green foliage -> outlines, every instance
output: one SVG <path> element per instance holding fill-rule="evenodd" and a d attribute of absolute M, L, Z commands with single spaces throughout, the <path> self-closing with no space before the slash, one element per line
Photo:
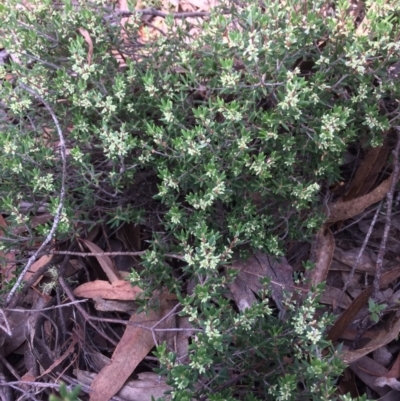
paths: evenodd
<path fill-rule="evenodd" d="M 174 400 L 187 400 L 207 394 L 210 400 L 334 400 L 334 379 L 344 368 L 322 337 L 330 316 L 315 318 L 318 291 L 313 292 L 300 306 L 287 301 L 288 311 L 284 321 L 277 319 L 271 311 L 267 289 L 259 296 L 259 303 L 240 313 L 225 299 L 227 282 L 234 274 L 222 275 L 220 266 L 229 262 L 234 252 L 255 248 L 274 255 L 283 255 L 286 240 L 306 239 L 322 223 L 321 190 L 339 179 L 345 150 L 354 142 L 376 145 L 382 141 L 382 133 L 399 124 L 388 104 L 399 99 L 400 80 L 392 78 L 388 68 L 399 59 L 399 1 L 367 1 L 364 34 L 354 25 L 347 0 L 337 1 L 331 11 L 324 1 L 236 1 L 212 12 L 196 38 L 189 38 L 190 23 L 175 24 L 172 18 L 166 19 L 170 32 L 149 44 L 138 43 L 139 16 L 126 25 L 122 41 L 119 21 L 105 1 L 81 2 L 78 8 L 68 0 L 56 8 L 51 1 L 34 0 L 29 10 L 17 0 L 5 0 L 0 9 L 1 44 L 13 55 L 11 63 L 0 66 L 1 87 L 0 128 L 0 210 L 8 215 L 9 231 L 2 248 L 30 245 L 48 235 L 50 223 L 33 227 L 29 217 L 45 206 L 54 216 L 59 204 L 62 179 L 61 159 L 57 150 L 59 139 L 52 114 L 43 105 L 43 99 L 50 105 L 64 133 L 67 149 L 66 198 L 57 232 L 58 239 L 80 234 L 103 219 L 114 228 L 124 222 L 141 223 L 154 234 L 143 260 L 144 270 L 130 277 L 148 293 L 164 285 L 177 293 L 192 324 L 201 329 L 191 344 L 188 364 L 182 365 L 164 345 L 156 350 L 162 364 L 160 373 L 167 374 Z M 166 254 L 182 254 L 183 260 L 178 275 Z M 89 47 L 80 31 L 86 29 L 93 43 L 93 53 L 88 60 Z M 185 296 L 186 281 L 194 282 L 194 292 Z M 126 67 L 120 67 L 114 55 L 125 55 Z M 28 234 L 18 234 L 22 225 Z"/>
<path fill-rule="evenodd" d="M 78 397 L 80 390 L 80 386 L 76 386 L 73 390 L 69 391 L 68 390 L 65 384 L 66 383 L 61 383 L 59 391 L 60 393 L 60 397 L 57 396 L 52 394 L 49 398 L 49 401 L 77 401 L 81 400 Z"/>
<path fill-rule="evenodd" d="M 373 322 L 378 323 L 381 312 L 385 310 L 387 306 L 387 304 L 377 304 L 374 300 L 370 298 L 368 302 L 368 309 L 370 312 L 371 313 L 370 318 Z"/>

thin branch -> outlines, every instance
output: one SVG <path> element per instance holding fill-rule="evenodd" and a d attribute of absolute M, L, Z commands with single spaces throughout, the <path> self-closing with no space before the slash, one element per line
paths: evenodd
<path fill-rule="evenodd" d="M 18 380 L 22 379 L 21 378 L 17 371 L 14 368 L 11 364 L 11 363 L 8 362 L 6 358 L 0 355 L 0 360 L 13 376 Z"/>
<path fill-rule="evenodd" d="M 11 337 L 12 335 L 11 329 L 8 321 L 7 317 L 2 309 L 0 309 L 0 315 L 3 321 L 4 319 L 4 325 L 0 324 L 0 328 L 9 336 Z"/>
<path fill-rule="evenodd" d="M 359 223 L 362 220 L 369 214 L 373 211 L 377 209 L 374 207 L 365 212 L 361 214 L 361 216 L 353 221 L 347 225 L 343 226 L 342 228 L 337 231 L 335 231 L 335 235 L 336 234 L 340 233 L 348 229 L 352 226 Z"/>
<path fill-rule="evenodd" d="M 92 320 L 96 320 L 97 319 L 92 319 L 91 317 L 85 309 L 78 303 L 77 302 L 75 306 L 82 315 L 85 321 L 86 321 L 105 339 L 115 346 L 117 346 L 117 343 L 112 339 L 105 333 L 104 333 L 94 324 Z M 76 299 L 71 290 L 69 286 L 61 275 L 60 277 L 59 275 L 58 280 L 61 286 L 64 290 L 68 297 L 72 302 L 76 302 Z"/>
<path fill-rule="evenodd" d="M 118 252 L 120 251 L 112 252 L 96 252 L 92 253 L 88 252 L 82 252 L 60 251 L 49 251 L 47 252 L 43 252 L 42 255 L 54 254 L 55 255 L 65 255 L 85 257 L 109 256 L 139 256 L 143 255 L 147 252 L 145 251 L 123 252 L 124 251 Z M 169 253 L 164 255 L 165 257 L 178 259 L 181 260 L 185 260 L 184 256 L 177 254 L 171 254 Z"/>
<path fill-rule="evenodd" d="M 393 161 L 394 166 L 393 173 L 393 177 L 390 188 L 386 196 L 387 202 L 384 231 L 377 256 L 376 266 L 376 270 L 373 284 L 372 299 L 375 300 L 379 291 L 380 280 L 382 272 L 384 255 L 385 255 L 389 232 L 391 227 L 392 212 L 393 198 L 396 185 L 399 179 L 400 169 L 399 155 L 400 147 L 400 132 L 397 128 L 397 140 L 396 147 L 393 153 L 394 160 Z"/>
<path fill-rule="evenodd" d="M 25 310 L 27 309 L 22 309 L 4 308 L 5 311 L 21 313 L 32 313 L 48 311 L 65 307 L 67 307 L 72 305 L 76 305 L 78 303 L 84 303 L 88 301 L 88 299 L 83 299 L 85 300 L 77 300 L 66 303 L 65 304 L 55 305 L 51 307 L 39 309 L 33 309 Z"/>
<path fill-rule="evenodd" d="M 165 316 L 152 326 L 152 330 L 153 330 L 164 321 L 170 317 L 170 316 L 176 312 L 176 311 L 181 305 L 179 302 L 178 304 L 174 306 L 174 308 L 169 311 Z"/>
<path fill-rule="evenodd" d="M 44 254 L 65 255 L 84 257 L 110 256 L 138 256 L 143 255 L 147 252 L 145 251 L 126 252 L 120 251 L 122 252 L 115 251 L 117 252 L 96 252 L 92 253 L 88 252 L 83 252 L 61 251 L 49 251 L 44 253 Z"/>
<path fill-rule="evenodd" d="M 47 244 L 49 244 L 55 233 L 60 222 L 65 196 L 65 179 L 67 171 L 66 148 L 64 136 L 59 122 L 53 110 L 47 102 L 42 97 L 39 93 L 22 83 L 18 83 L 20 87 L 31 94 L 41 102 L 42 102 L 46 109 L 47 109 L 53 120 L 58 133 L 59 141 L 59 147 L 62 163 L 62 168 L 61 187 L 59 203 L 56 211 L 51 229 L 46 238 L 36 251 L 29 259 L 26 265 L 20 274 L 16 282 L 6 298 L 6 304 L 8 305 L 22 282 L 23 278 L 28 270 L 37 259 L 38 256 Z"/>
<path fill-rule="evenodd" d="M 361 248 L 357 256 L 357 258 L 353 266 L 352 267 L 349 275 L 341 292 L 337 302 L 337 306 L 335 309 L 334 313 L 337 313 L 343 296 L 347 289 L 349 284 L 352 280 L 354 276 L 357 267 L 365 250 L 371 236 L 380 211 L 382 206 L 383 202 L 381 202 L 376 210 L 375 214 L 371 223 L 368 230 L 367 235 L 366 235 Z"/>
<path fill-rule="evenodd" d="M 113 13 L 121 17 L 128 17 L 133 15 L 137 13 L 137 14 L 144 15 L 157 16 L 165 18 L 170 16 L 176 19 L 181 19 L 191 17 L 206 17 L 212 15 L 208 12 L 191 12 L 171 13 L 167 13 L 153 9 L 146 9 L 142 10 L 136 10 L 132 12 L 121 10 L 117 10 Z"/>
<path fill-rule="evenodd" d="M 377 295 L 379 291 L 380 284 L 380 280 L 382 273 L 384 255 L 385 255 L 389 232 L 391 227 L 392 209 L 394 191 L 399 178 L 400 168 L 399 157 L 398 159 L 400 148 L 400 131 L 398 127 L 394 127 L 397 132 L 397 140 L 396 147 L 393 153 L 394 158 L 393 162 L 394 166 L 393 171 L 393 177 L 390 188 L 386 196 L 387 205 L 384 230 L 377 256 L 375 276 L 374 278 L 371 299 L 375 301 L 377 300 Z M 358 328 L 356 337 L 354 338 L 351 349 L 357 349 L 363 335 L 367 329 L 370 320 L 369 315 L 363 319 Z"/>
<path fill-rule="evenodd" d="M 92 322 L 97 322 L 114 323 L 123 325 L 128 326 L 139 327 L 150 331 L 159 332 L 180 332 L 189 331 L 204 332 L 204 329 L 188 328 L 161 328 L 159 329 L 146 326 L 136 322 L 132 322 L 124 320 L 107 318 L 98 317 L 92 316 L 78 303 L 76 303 L 76 307 L 83 317 L 96 331 L 115 346 L 117 345 L 114 341 L 110 339 L 107 335 L 101 332 Z M 63 277 L 59 276 L 59 282 L 61 286 L 64 290 L 69 298 L 74 302 L 76 299 L 68 284 L 66 282 Z M 153 326 L 156 327 L 157 323 Z"/>

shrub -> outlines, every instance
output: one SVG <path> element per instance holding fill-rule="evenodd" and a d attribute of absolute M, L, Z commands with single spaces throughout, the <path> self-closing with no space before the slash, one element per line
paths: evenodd
<path fill-rule="evenodd" d="M 57 8 L 49 1 L 30 1 L 30 8 L 9 0 L 0 5 L 1 41 L 13 59 L 0 66 L 2 110 L 0 141 L 0 210 L 8 215 L 10 227 L 3 249 L 18 244 L 24 249 L 50 233 L 50 222 L 31 228 L 29 216 L 44 206 L 55 216 L 66 187 L 56 234 L 59 240 L 80 235 L 102 220 L 115 228 L 125 222 L 141 223 L 153 235 L 142 261 L 145 270 L 133 273 L 131 280 L 149 292 L 164 285 L 177 293 L 193 324 L 205 330 L 192 341 L 189 365 L 179 364 L 163 345 L 156 350 L 162 365 L 160 372 L 168 374 L 175 400 L 205 399 L 204 390 L 195 389 L 199 378 L 207 384 L 209 400 L 255 400 L 334 399 L 334 379 L 344 368 L 321 335 L 329 320 L 328 315 L 314 321 L 319 292 L 317 288 L 301 306 L 289 301 L 285 321 L 276 318 L 269 305 L 267 287 L 259 296 L 259 303 L 239 313 L 225 297 L 226 284 L 235 274 L 222 275 L 220 267 L 230 262 L 234 253 L 256 249 L 278 256 L 283 255 L 287 240 L 308 239 L 324 218 L 319 206 L 330 185 L 339 179 L 345 150 L 354 142 L 375 146 L 381 142 L 385 132 L 398 124 L 393 105 L 399 94 L 399 84 L 389 67 L 397 61 L 400 46 L 398 40 L 399 2 L 366 1 L 364 23 L 356 25 L 348 1 L 338 1 L 332 6 L 323 1 L 234 1 L 212 11 L 196 36 L 190 38 L 191 21 L 166 18 L 167 34 L 143 44 L 139 40 L 140 17 L 135 13 L 122 34 L 118 15 L 104 2 L 65 2 Z M 64 165 L 59 152 L 61 131 L 67 151 Z M 179 267 L 164 255 L 172 253 L 184 256 Z M 13 234 L 12 228 L 27 224 L 29 235 Z M 195 285 L 193 293 L 185 296 L 185 283 L 191 279 Z M 85 40 L 85 31 L 91 38 L 93 50 Z M 183 273 L 176 279 L 177 267 Z"/>

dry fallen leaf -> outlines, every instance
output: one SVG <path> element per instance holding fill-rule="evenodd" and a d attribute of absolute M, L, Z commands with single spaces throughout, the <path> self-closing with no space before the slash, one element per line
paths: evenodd
<path fill-rule="evenodd" d="M 331 270 L 340 270 L 349 271 L 354 266 L 356 262 L 361 248 L 356 247 L 349 250 L 345 251 L 339 248 L 335 248 L 333 257 L 334 261 L 333 261 L 331 266 Z M 359 260 L 359 262 L 356 268 L 356 271 L 366 272 L 371 275 L 375 275 L 376 266 L 376 262 L 374 262 L 373 258 L 375 259 L 373 252 L 370 252 L 366 249 L 362 254 Z M 335 261 L 340 263 L 334 264 Z"/>
<path fill-rule="evenodd" d="M 260 253 L 256 253 L 246 260 L 236 260 L 232 265 L 233 269 L 240 270 L 234 282 L 229 285 L 231 291 L 234 299 L 237 304 L 239 309 L 242 311 L 251 306 L 256 299 L 254 293 L 256 294 L 263 288 L 259 280 L 267 277 L 271 278 L 272 297 L 282 314 L 285 310 L 282 304 L 284 297 L 284 291 L 291 293 L 294 287 L 293 274 L 292 268 L 288 263 L 285 258 L 277 259 L 268 255 Z"/>
<path fill-rule="evenodd" d="M 342 291 L 338 288 L 326 285 L 323 294 L 321 295 L 320 302 L 324 304 L 333 305 L 337 304 L 338 301 Z M 352 300 L 351 299 L 347 294 L 343 294 L 339 306 L 344 309 L 348 308 L 351 304 Z"/>
<path fill-rule="evenodd" d="M 357 298 L 354 299 L 352 303 L 342 314 L 336 321 L 328 333 L 328 339 L 331 341 L 335 341 L 339 338 L 341 334 L 352 321 L 357 314 L 361 309 L 368 301 L 372 293 L 372 286 L 368 286 Z M 400 267 L 399 267 L 382 274 L 380 284 L 380 288 L 384 289 L 391 283 L 400 276 Z M 369 351 L 370 353 L 384 344 L 382 343 Z M 367 354 L 362 355 L 360 353 L 360 357 Z"/>
<path fill-rule="evenodd" d="M 137 379 L 128 380 L 116 395 L 124 400 L 137 401 L 152 401 L 152 397 L 156 399 L 163 397 L 167 401 L 171 399 L 171 396 L 163 396 L 166 391 L 172 390 L 172 388 L 166 384 L 166 378 L 155 373 L 151 372 L 143 372 L 137 374 Z M 97 374 L 81 370 L 77 370 L 76 373 L 77 380 L 81 383 L 90 386 Z"/>
<path fill-rule="evenodd" d="M 128 281 L 120 280 L 110 283 L 106 281 L 100 280 L 96 280 L 94 281 L 85 283 L 77 287 L 74 291 L 74 295 L 78 297 L 91 298 L 99 298 L 115 300 L 130 301 L 135 300 L 143 291 L 137 286 L 132 286 Z"/>
<path fill-rule="evenodd" d="M 96 310 L 101 311 L 108 312 L 112 312 L 116 311 L 123 312 L 131 314 L 137 309 L 137 304 L 133 301 L 108 300 L 106 300 L 100 297 L 94 297 L 95 304 L 94 306 Z"/>
<path fill-rule="evenodd" d="M 332 341 L 336 341 L 340 336 L 340 335 L 345 329 L 353 320 L 354 318 L 361 309 L 368 301 L 372 293 L 372 286 L 367 287 L 351 304 L 342 314 L 335 322 L 328 334 L 328 339 Z"/>
<path fill-rule="evenodd" d="M 382 346 L 387 344 L 397 338 L 400 331 L 400 318 L 396 316 L 396 320 L 392 324 L 389 331 L 382 327 L 376 333 L 375 337 L 364 347 L 360 349 L 354 350 L 349 350 L 345 351 L 340 354 L 341 359 L 347 364 L 354 362 L 373 351 Z"/>
<path fill-rule="evenodd" d="M 115 269 L 111 259 L 109 256 L 105 255 L 97 255 L 96 258 L 111 283 L 116 282 L 120 280 L 118 274 Z M 105 253 L 102 249 L 92 242 L 84 239 L 79 240 L 93 253 Z"/>
<path fill-rule="evenodd" d="M 32 276 L 34 274 L 42 267 L 48 263 L 52 259 L 52 255 L 43 255 L 43 256 L 39 258 L 36 262 L 33 263 L 28 271 L 25 275 L 24 277 L 24 281 L 28 281 Z M 43 275 L 41 275 L 32 286 L 33 287 L 38 286 L 36 285 L 40 282 L 43 277 Z"/>
<path fill-rule="evenodd" d="M 393 177 L 392 174 L 389 178 L 384 181 L 377 187 L 372 191 L 365 195 L 350 201 L 344 202 L 331 203 L 327 207 L 329 217 L 328 218 L 327 223 L 333 223 L 338 221 L 342 221 L 348 219 L 357 215 L 364 211 L 369 206 L 382 200 L 386 195 L 390 188 Z"/>
<path fill-rule="evenodd" d="M 90 401 L 108 401 L 123 387 L 126 381 L 133 372 L 137 366 L 155 345 L 155 339 L 151 331 L 148 329 L 155 325 L 162 317 L 168 313 L 168 303 L 161 301 L 161 307 L 157 310 L 150 310 L 149 314 L 143 313 L 131 315 L 130 321 L 132 324 L 137 323 L 143 327 L 139 327 L 131 325 L 127 326 L 123 335 L 115 350 L 111 359 L 111 363 L 103 368 L 93 381 L 91 385 Z"/>
<path fill-rule="evenodd" d="M 89 47 L 89 49 L 87 57 L 87 62 L 89 66 L 91 63 L 93 52 L 93 43 L 89 33 L 86 29 L 82 28 L 78 28 L 78 31 L 84 38 Z"/>
<path fill-rule="evenodd" d="M 353 180 L 352 180 L 343 201 L 348 201 L 364 195 L 373 187 L 385 163 L 386 163 L 389 152 L 389 147 L 386 140 L 383 145 L 378 147 L 368 149 L 365 156 L 362 161 L 360 166 L 357 170 Z"/>
<path fill-rule="evenodd" d="M 400 377 L 400 353 L 399 353 L 389 372 L 387 372 L 384 376 L 387 378 L 396 378 Z"/>
<path fill-rule="evenodd" d="M 388 346 L 382 346 L 373 352 L 373 358 L 376 362 L 380 364 L 386 368 L 391 364 L 393 358 L 393 354 L 389 351 Z"/>
<path fill-rule="evenodd" d="M 383 396 L 389 392 L 389 389 L 385 389 L 375 385 L 377 377 L 385 375 L 388 371 L 387 369 L 369 357 L 365 356 L 355 362 L 351 363 L 350 368 L 357 376 L 357 377 L 380 396 Z"/>
<path fill-rule="evenodd" d="M 305 277 L 308 281 L 310 287 L 315 286 L 325 281 L 329 270 L 334 252 L 335 246 L 335 241 L 331 231 L 329 228 L 322 227 L 318 232 L 311 251 L 312 256 L 311 258 L 315 265 L 314 269 L 307 271 Z"/>
<path fill-rule="evenodd" d="M 78 297 L 89 298 L 93 299 L 100 298 L 112 300 L 129 301 L 137 299 L 143 291 L 139 286 L 132 286 L 129 281 L 119 280 L 113 283 L 109 283 L 108 281 L 98 280 L 94 281 L 85 283 L 75 288 L 74 295 Z M 162 299 L 172 300 L 176 300 L 177 296 L 166 291 L 162 293 Z"/>
<path fill-rule="evenodd" d="M 78 343 L 78 339 L 76 335 L 77 334 L 72 334 L 71 339 L 71 341 L 68 347 L 60 357 L 54 360 L 54 362 L 44 371 L 39 375 L 37 379 L 44 376 L 49 373 L 56 367 L 59 365 L 68 357 L 74 352 L 75 345 Z"/>

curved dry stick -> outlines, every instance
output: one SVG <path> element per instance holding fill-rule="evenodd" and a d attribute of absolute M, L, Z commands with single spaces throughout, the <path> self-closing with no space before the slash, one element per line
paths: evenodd
<path fill-rule="evenodd" d="M 49 233 L 44 241 L 29 259 L 26 265 L 20 274 L 16 282 L 10 291 L 6 299 L 6 305 L 9 304 L 20 285 L 26 273 L 34 262 L 35 262 L 38 256 L 43 249 L 52 239 L 60 222 L 65 196 L 66 159 L 66 147 L 63 133 L 59 122 L 53 110 L 47 102 L 42 97 L 39 93 L 22 83 L 18 83 L 20 87 L 31 94 L 41 102 L 48 111 L 52 118 L 56 127 L 59 139 L 60 154 L 62 161 L 62 168 L 61 187 L 59 204 L 57 208 L 53 223 Z"/>
<path fill-rule="evenodd" d="M 382 202 L 381 201 L 376 211 L 372 221 L 369 227 L 367 234 L 359 251 L 355 262 L 352 267 L 349 275 L 340 294 L 339 298 L 337 302 L 337 306 L 333 312 L 338 313 L 339 306 L 341 301 L 344 294 L 347 290 L 349 284 L 352 280 L 354 276 L 356 269 L 360 262 L 361 258 L 365 251 L 367 245 L 371 236 L 382 206 Z"/>
<path fill-rule="evenodd" d="M 123 17 L 127 17 L 131 16 L 135 14 L 154 16 L 158 16 L 164 18 L 171 16 L 175 19 L 181 19 L 191 17 L 206 17 L 212 15 L 208 12 L 191 12 L 171 13 L 167 13 L 153 9 L 145 9 L 143 10 L 135 10 L 134 12 L 122 10 L 116 10 L 114 13 L 119 16 Z"/>
<path fill-rule="evenodd" d="M 393 198 L 394 193 L 396 185 L 400 175 L 400 164 L 399 160 L 400 144 L 400 131 L 397 129 L 397 142 L 395 150 L 393 152 L 394 162 L 393 160 L 394 165 L 393 174 L 392 172 L 393 178 L 390 188 L 387 194 L 387 206 L 386 210 L 384 231 L 377 256 L 376 267 L 376 271 L 373 284 L 373 288 L 372 299 L 376 300 L 383 268 L 383 260 L 384 256 L 385 256 L 389 233 L 391 227 Z"/>
<path fill-rule="evenodd" d="M 393 174 L 372 191 L 365 195 L 346 202 L 340 202 L 327 205 L 328 213 L 328 218 L 326 223 L 333 223 L 351 218 L 363 212 L 369 206 L 382 200 L 388 193 L 392 185 L 393 180 L 397 183 L 398 178 Z"/>

